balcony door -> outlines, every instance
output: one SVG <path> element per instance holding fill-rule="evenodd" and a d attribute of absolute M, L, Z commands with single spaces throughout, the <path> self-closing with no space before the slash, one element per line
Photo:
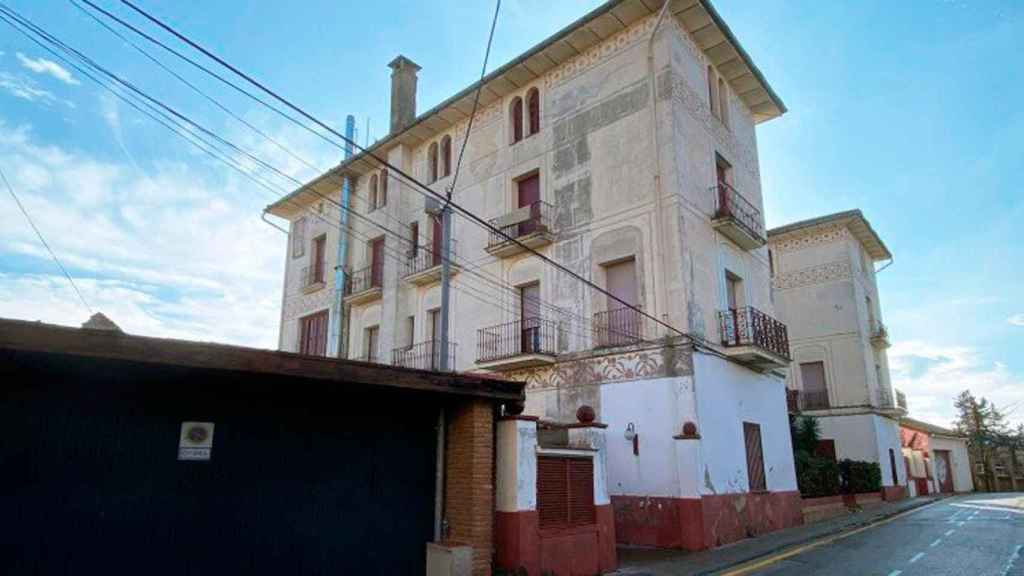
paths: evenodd
<path fill-rule="evenodd" d="M 370 244 L 371 278 L 371 287 L 378 287 L 382 286 L 384 259 L 384 237 L 372 240 Z"/>
<path fill-rule="evenodd" d="M 440 366 L 440 354 L 442 354 L 441 331 L 441 318 L 440 309 L 428 310 L 429 324 L 429 335 L 428 352 L 430 356 L 428 369 L 437 370 Z"/>
<path fill-rule="evenodd" d="M 539 174 L 535 174 L 517 181 L 517 207 L 521 209 L 528 208 L 530 212 L 528 219 L 519 223 L 518 226 L 517 236 L 524 236 L 537 231 L 540 217 L 540 207 L 539 203 L 540 199 Z"/>
<path fill-rule="evenodd" d="M 432 266 L 436 266 L 441 264 L 442 256 L 442 250 L 443 228 L 441 217 L 437 216 L 432 216 L 431 218 L 433 227 L 432 244 Z"/>
<path fill-rule="evenodd" d="M 639 337 L 640 331 L 640 315 L 630 307 L 637 308 L 639 300 L 635 259 L 630 259 L 605 267 L 607 289 L 614 297 L 608 296 L 605 324 L 607 332 L 608 344 L 617 345 L 630 343 Z"/>
<path fill-rule="evenodd" d="M 541 316 L 540 303 L 540 286 L 538 282 L 520 288 L 520 316 L 521 336 L 520 349 L 522 354 L 530 354 L 539 353 L 541 348 L 540 335 L 540 320 Z"/>

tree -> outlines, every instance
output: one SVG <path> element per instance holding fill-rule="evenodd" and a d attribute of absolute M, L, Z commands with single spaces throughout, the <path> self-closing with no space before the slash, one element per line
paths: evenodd
<path fill-rule="evenodd" d="M 972 395 L 969 390 L 965 390 L 956 398 L 955 405 L 958 411 L 958 415 L 955 425 L 957 431 L 968 438 L 968 445 L 974 456 L 976 462 L 982 462 L 983 466 L 986 490 L 991 491 L 990 479 L 995 479 L 991 461 L 995 447 L 1002 443 L 1008 431 L 1004 415 L 984 397 L 979 400 Z"/>

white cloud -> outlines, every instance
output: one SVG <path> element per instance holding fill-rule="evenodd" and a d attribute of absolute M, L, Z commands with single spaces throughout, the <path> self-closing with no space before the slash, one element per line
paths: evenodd
<path fill-rule="evenodd" d="M 894 387 L 902 390 L 907 394 L 910 416 L 940 425 L 950 426 L 956 417 L 954 402 L 956 395 L 965 390 L 970 390 L 975 396 L 987 398 L 998 406 L 1010 406 L 1024 396 L 1024 377 L 1011 371 L 1006 364 L 998 361 L 986 361 L 977 349 L 966 346 L 939 346 L 921 341 L 896 342 L 888 353 L 890 369 Z M 1024 413 L 1013 413 L 1008 419 L 1015 425 L 1024 422 Z"/>
<path fill-rule="evenodd" d="M 0 165 L 15 167 L 7 176 L 53 248 L 73 273 L 94 310 L 102 311 L 130 333 L 208 340 L 266 347 L 276 346 L 285 237 L 259 220 L 259 211 L 266 201 L 223 170 L 212 171 L 200 163 L 156 161 L 144 176 L 127 164 L 103 161 L 70 149 L 38 144 L 29 127 L 9 128 L 0 119 Z M 87 315 L 17 210 L 7 209 L 0 199 L 0 262 L 29 262 L 27 274 L 0 265 L 0 316 L 78 325 Z"/>
<path fill-rule="evenodd" d="M 57 63 L 41 57 L 34 59 L 30 58 L 17 51 L 16 56 L 24 68 L 36 73 L 50 76 L 68 85 L 77 85 L 81 83 L 66 69 L 61 66 Z"/>
<path fill-rule="evenodd" d="M 1018 314 L 1012 316 L 1007 319 L 1008 323 L 1014 326 L 1024 327 L 1024 313 Z"/>
<path fill-rule="evenodd" d="M 29 79 L 15 76 L 6 72 L 0 72 L 0 89 L 18 98 L 32 102 L 40 102 L 46 104 L 52 103 L 58 99 L 53 93 L 37 87 L 36 84 Z"/>

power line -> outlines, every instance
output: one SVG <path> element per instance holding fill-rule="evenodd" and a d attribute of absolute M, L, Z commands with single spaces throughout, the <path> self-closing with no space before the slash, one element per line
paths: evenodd
<path fill-rule="evenodd" d="M 408 183 L 425 191 L 443 201 L 479 225 L 538 257 L 544 263 L 555 267 L 576 280 L 603 294 L 620 305 L 685 338 L 693 340 L 690 335 L 653 316 L 609 291 L 595 284 L 578 273 L 530 247 L 474 213 L 451 201 L 445 196 L 433 190 L 399 168 L 391 164 L 372 151 L 358 144 L 239 69 L 128 0 L 121 0 L 121 2 L 151 22 L 234 73 L 301 116 L 372 158 L 381 165 L 401 176 Z"/>
<path fill-rule="evenodd" d="M 68 280 L 84 306 L 91 316 L 93 311 L 70 274 L 46 241 L 43 235 L 34 222 L 29 213 L 18 197 L 13 188 L 7 179 L 1 167 L 0 170 L 0 179 L 2 179 L 13 199 L 41 242 L 49 253 L 51 257 L 63 273 Z"/>

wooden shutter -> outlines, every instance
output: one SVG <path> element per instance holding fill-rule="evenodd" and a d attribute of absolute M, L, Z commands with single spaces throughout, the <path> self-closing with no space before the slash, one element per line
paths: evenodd
<path fill-rule="evenodd" d="M 300 319 L 300 338 L 299 353 L 309 355 L 326 356 L 326 350 L 328 317 L 328 313 L 325 309 L 324 311 L 304 317 Z"/>
<path fill-rule="evenodd" d="M 527 100 L 528 115 L 529 117 L 528 133 L 531 135 L 538 133 L 540 129 L 539 91 L 537 89 L 533 89 L 528 93 Z"/>
<path fill-rule="evenodd" d="M 304 217 L 297 220 L 293 223 L 292 238 L 292 257 L 297 258 L 304 255 L 305 239 L 305 229 L 306 219 Z"/>
<path fill-rule="evenodd" d="M 513 137 L 513 143 L 519 142 L 523 136 L 523 104 L 522 99 L 517 97 L 514 100 L 511 107 L 511 118 Z"/>
<path fill-rule="evenodd" d="M 541 529 L 562 528 L 594 524 L 596 520 L 593 487 L 593 461 L 589 458 L 575 458 L 540 456 L 537 461 L 537 488 L 539 525 Z"/>
<path fill-rule="evenodd" d="M 410 253 L 413 258 L 418 254 L 419 234 L 418 222 L 412 222 L 410 225 L 411 245 L 412 244 Z"/>
<path fill-rule="evenodd" d="M 766 491 L 766 484 L 763 457 L 762 443 L 760 426 L 753 423 L 743 422 L 745 440 L 749 485 L 750 491 Z"/>
<path fill-rule="evenodd" d="M 314 241 L 314 248 L 313 252 L 314 264 L 314 275 L 313 280 L 316 282 L 325 282 L 325 267 L 326 263 L 325 259 L 326 243 L 326 235 L 318 236 Z"/>
<path fill-rule="evenodd" d="M 389 170 L 385 169 L 381 171 L 380 184 L 380 188 L 377 207 L 384 207 L 387 203 L 389 182 L 388 171 Z"/>
<path fill-rule="evenodd" d="M 371 283 L 371 287 L 381 287 L 383 278 L 384 256 L 383 251 L 385 238 L 378 238 L 371 241 L 370 245 Z"/>

